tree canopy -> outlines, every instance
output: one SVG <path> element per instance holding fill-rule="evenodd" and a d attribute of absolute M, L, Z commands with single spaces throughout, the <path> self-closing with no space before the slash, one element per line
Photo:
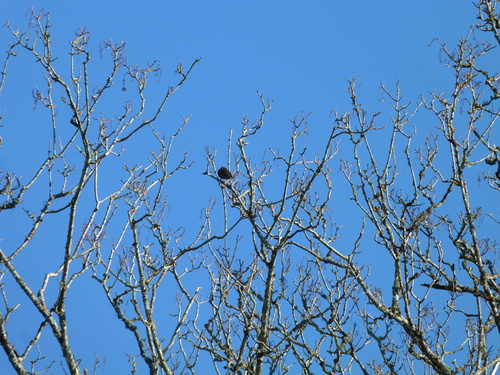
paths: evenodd
<path fill-rule="evenodd" d="M 380 84 L 378 107 L 364 105 L 357 78 L 346 81 L 350 107 L 333 110 L 331 124 L 312 130 L 307 111 L 290 120 L 279 141 L 266 128 L 274 102 L 258 92 L 259 111 L 255 117 L 244 117 L 239 127 L 228 130 L 227 148 L 222 151 L 207 144 L 204 161 L 192 160 L 180 141 L 190 116 L 166 128 L 157 125 L 174 97 L 188 85 L 203 58 L 176 65 L 176 83 L 164 88 L 160 97 L 150 97 L 148 87 L 162 72 L 157 60 L 142 67 L 128 63 L 124 43 L 102 42 L 100 49 L 107 62 L 106 68 L 94 70 L 90 31 L 81 28 L 70 43 L 69 57 L 55 54 L 50 14 L 32 10 L 28 32 L 6 23 L 10 35 L 0 83 L 1 95 L 8 81 L 17 79 L 10 71 L 19 59 L 34 59 L 39 80 L 31 93 L 47 137 L 30 140 L 45 152 L 22 150 L 30 162 L 16 170 L 0 170 L 0 290 L 2 297 L 0 312 L 0 359 L 15 374 L 63 373 L 76 374 L 105 373 L 106 352 L 97 352 L 78 341 L 87 332 L 102 331 L 102 340 L 122 355 L 131 373 L 170 374 L 206 373 L 235 374 L 493 374 L 500 363 L 500 293 L 498 263 L 498 193 L 500 189 L 500 146 L 496 146 L 500 75 L 489 59 L 495 59 L 500 41 L 500 20 L 496 1 L 483 0 L 476 3 L 477 21 L 453 48 L 436 40 L 453 81 L 448 91 L 424 93 L 416 104 L 404 100 L 401 89 Z M 214 186 L 218 193 L 200 212 L 186 214 L 187 203 L 193 198 L 188 191 L 174 202 L 168 197 L 172 184 L 180 184 L 178 177 L 192 172 L 195 161 L 204 165 L 199 192 Z M 308 139 L 311 132 L 321 131 L 321 143 Z M 339 199 L 348 202 L 350 210 L 337 210 Z"/>

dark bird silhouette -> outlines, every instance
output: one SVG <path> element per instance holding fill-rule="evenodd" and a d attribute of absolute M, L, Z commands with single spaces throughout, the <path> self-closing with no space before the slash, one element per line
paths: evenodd
<path fill-rule="evenodd" d="M 77 117 L 75 116 L 73 116 L 70 121 L 71 124 L 76 127 L 79 127 L 79 122 Z"/>
<path fill-rule="evenodd" d="M 217 175 L 222 179 L 230 179 L 232 178 L 232 174 L 231 173 L 227 168 L 223 167 L 222 167 L 217 171 Z"/>

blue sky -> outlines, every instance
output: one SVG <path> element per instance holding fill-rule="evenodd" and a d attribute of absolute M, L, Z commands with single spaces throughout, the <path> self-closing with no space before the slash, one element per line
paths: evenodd
<path fill-rule="evenodd" d="M 165 114 L 165 120 L 178 120 L 182 116 L 193 115 L 185 135 L 190 139 L 189 150 L 197 159 L 207 145 L 221 149 L 225 147 L 229 128 L 237 129 L 243 116 L 255 117 L 261 110 L 256 90 L 275 102 L 269 117 L 282 123 L 302 112 L 311 112 L 315 127 L 332 123 L 331 111 L 335 108 L 342 112 L 349 109 L 346 78 L 360 77 L 360 94 L 367 108 L 377 103 L 379 83 L 384 82 L 390 89 L 399 81 L 406 100 L 414 102 L 422 92 L 446 90 L 453 76 L 438 60 L 438 45 L 430 43 L 436 38 L 453 45 L 466 32 L 470 23 L 474 21 L 472 5 L 465 1 L 458 7 L 454 1 L 424 2 L 374 2 L 365 1 L 353 3 L 329 2 L 201 2 L 142 2 L 140 6 L 131 2 L 83 3 L 57 2 L 33 2 L 36 9 L 50 11 L 55 39 L 59 41 L 55 47 L 63 54 L 69 51 L 68 41 L 79 27 L 87 27 L 96 51 L 101 40 L 126 41 L 129 63 L 142 65 L 159 59 L 163 70 L 157 86 L 153 87 L 151 96 L 176 80 L 174 70 L 180 60 L 187 66 L 196 58 L 203 57 L 187 84 L 173 99 Z M 25 16 L 31 3 L 20 1 L 8 1 L 4 7 L 4 18 L 23 29 L 27 23 Z M 25 93 L 15 90 L 26 109 L 33 107 L 28 82 Z M 204 168 L 204 163 L 197 163 L 196 168 Z M 2 37 L 5 41 L 6 30 L 2 30 Z M 203 140 L 201 145 L 192 138 Z"/>
<path fill-rule="evenodd" d="M 207 145 L 225 151 L 229 128 L 239 129 L 242 117 L 246 115 L 255 120 L 261 109 L 257 91 L 275 102 L 268 116 L 269 132 L 278 134 L 288 127 L 287 119 L 312 111 L 313 128 L 331 125 L 333 119 L 331 111 L 336 107 L 341 113 L 349 109 L 346 78 L 360 77 L 360 92 L 368 108 L 376 108 L 380 81 L 392 89 L 398 80 L 406 100 L 415 102 L 421 92 L 446 90 L 452 78 L 451 72 L 438 62 L 438 45 L 429 46 L 435 37 L 452 44 L 466 32 L 471 19 L 471 4 L 457 6 L 454 1 L 434 2 L 359 2 L 355 4 L 335 2 L 203 2 L 145 2 L 140 4 L 111 2 L 107 5 L 87 5 L 44 3 L 38 5 L 51 12 L 54 27 L 63 49 L 76 28 L 86 26 L 92 34 L 92 41 L 97 45 L 101 40 L 126 41 L 129 62 L 141 65 L 159 59 L 164 70 L 157 85 L 152 87 L 151 96 L 177 81 L 174 71 L 179 60 L 187 67 L 195 58 L 203 57 L 188 82 L 172 100 L 164 115 L 165 127 L 179 123 L 181 116 L 193 115 L 181 139 L 182 146 L 196 162 L 193 170 L 200 178 L 205 166 L 202 156 Z M 26 6 L 16 5 L 17 11 L 12 11 L 22 25 Z"/>
<path fill-rule="evenodd" d="M 347 78 L 360 77 L 359 95 L 368 110 L 385 109 L 378 99 L 380 82 L 393 89 L 398 81 L 406 101 L 415 103 L 419 95 L 432 91 L 448 91 L 453 80 L 453 72 L 439 62 L 437 38 L 451 46 L 467 33 L 470 24 L 476 21 L 471 1 L 364 1 L 355 2 L 325 1 L 94 1 L 3 1 L 0 22 L 10 21 L 15 28 L 27 29 L 27 14 L 30 6 L 50 12 L 53 29 L 54 49 L 61 55 L 60 68 L 64 71 L 69 49 L 68 43 L 78 28 L 85 27 L 91 32 L 91 43 L 95 54 L 92 67 L 97 75 L 107 60 L 97 57 L 101 40 L 126 41 L 129 63 L 143 65 L 158 59 L 163 69 L 161 76 L 153 79 L 148 94 L 154 99 L 176 82 L 175 68 L 181 60 L 186 68 L 197 58 L 202 57 L 188 81 L 173 97 L 158 123 L 167 130 L 181 125 L 181 116 L 192 116 L 188 126 L 177 141 L 177 158 L 184 149 L 194 163 L 192 169 L 171 188 L 170 201 L 189 201 L 189 207 L 172 205 L 171 215 L 182 224 L 197 219 L 210 198 L 218 194 L 218 185 L 206 186 L 204 148 L 219 149 L 218 163 L 225 164 L 229 128 L 238 134 L 242 117 L 257 118 L 261 110 L 257 90 L 275 103 L 266 120 L 266 132 L 253 157 L 257 163 L 266 148 L 283 147 L 288 141 L 289 119 L 310 111 L 311 147 L 323 144 L 322 129 L 330 127 L 333 122 L 332 110 L 336 109 L 341 113 L 350 110 Z M 33 110 L 32 87 L 43 83 L 40 75 L 32 74 L 33 58 L 25 56 L 11 61 L 12 69 L 0 98 L 0 112 L 5 114 L 0 131 L 3 141 L 0 156 L 1 170 L 22 170 L 27 177 L 33 167 L 32 158 L 45 152 L 48 143 L 39 144 L 40 137 L 44 137 L 43 123 L 50 120 L 41 110 Z M 0 51 L 4 51 L 11 40 L 4 26 L 0 31 Z M 17 223 L 0 218 L 0 228 L 14 229 Z M 115 365 L 112 356 L 108 356 L 108 370 L 112 373 Z M 111 319 L 103 322 L 102 330 L 118 323 Z M 0 353 L 0 368 L 6 359 Z M 97 313 L 89 307 L 89 316 Z"/>

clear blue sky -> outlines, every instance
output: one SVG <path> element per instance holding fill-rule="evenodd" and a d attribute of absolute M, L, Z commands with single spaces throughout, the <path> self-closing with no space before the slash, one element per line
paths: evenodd
<path fill-rule="evenodd" d="M 287 134 L 288 118 L 310 112 L 311 129 L 331 126 L 333 108 L 342 113 L 350 109 L 346 78 L 360 77 L 359 97 L 369 110 L 381 109 L 378 101 L 380 81 L 392 89 L 399 80 L 405 100 L 415 103 L 421 93 L 447 90 L 454 74 L 438 61 L 438 45 L 432 42 L 435 37 L 453 46 L 475 20 L 471 2 L 448 1 L 411 2 L 387 1 L 336 2 L 260 1 L 246 2 L 206 1 L 80 2 L 41 2 L 8 1 L 3 6 L 3 18 L 25 30 L 30 3 L 51 13 L 54 39 L 59 41 L 54 47 L 65 58 L 69 50 L 68 42 L 78 28 L 87 27 L 96 51 L 101 40 L 126 41 L 129 63 L 143 65 L 158 59 L 163 69 L 159 82 L 151 82 L 150 98 L 159 97 L 165 88 L 178 81 L 174 72 L 179 60 L 187 67 L 195 58 L 204 57 L 185 86 L 173 97 L 162 118 L 166 128 L 180 125 L 181 116 L 193 115 L 178 147 L 187 151 L 196 162 L 192 172 L 201 182 L 206 165 L 203 156 L 206 146 L 226 151 L 229 128 L 239 129 L 242 117 L 247 115 L 254 120 L 262 109 L 256 91 L 275 102 L 267 118 L 269 136 Z M 24 106 L 19 114 L 9 110 L 4 118 L 4 147 L 22 148 L 14 142 L 7 142 L 11 131 L 17 135 L 13 122 L 41 122 L 39 111 L 33 111 L 32 90 L 34 84 L 43 85 L 39 74 L 35 83 L 24 67 L 18 67 L 9 79 L 0 100 L 5 108 Z M 106 59 L 99 59 L 96 52 L 93 62 L 107 68 Z M 193 190 L 191 195 L 203 205 L 206 197 L 201 197 Z M 7 30 L 1 29 L 0 40 L 7 42 Z M 8 165 L 17 160 L 1 160 Z M 37 127 L 33 124 L 30 130 L 35 134 Z M 270 143 L 267 147 L 279 147 Z"/>
<path fill-rule="evenodd" d="M 259 114 L 261 107 L 256 90 L 275 103 L 267 118 L 267 137 L 262 140 L 262 149 L 282 146 L 289 127 L 287 118 L 310 112 L 311 144 L 323 141 L 320 137 L 314 139 L 315 129 L 332 126 L 332 109 L 342 112 L 350 110 L 346 78 L 360 77 L 359 95 L 369 110 L 379 109 L 379 84 L 383 81 L 390 89 L 398 82 L 406 100 L 415 102 L 421 93 L 450 90 L 453 72 L 438 61 L 438 43 L 431 44 L 435 37 L 453 46 L 467 32 L 470 24 L 476 22 L 472 1 L 441 0 L 408 1 L 176 1 L 3 1 L 0 22 L 10 21 L 15 28 L 27 29 L 27 15 L 30 5 L 50 12 L 56 51 L 61 54 L 61 72 L 68 56 L 70 40 L 78 28 L 85 27 L 91 32 L 95 64 L 101 64 L 97 51 L 101 40 L 126 41 L 129 63 L 143 65 L 158 59 L 163 69 L 161 77 L 153 81 L 150 96 L 160 95 L 166 87 L 176 82 L 175 68 L 181 60 L 186 68 L 195 58 L 203 57 L 186 84 L 177 92 L 159 120 L 168 129 L 180 126 L 182 116 L 193 116 L 177 144 L 178 156 L 183 149 L 196 164 L 171 193 L 171 202 L 189 201 L 190 205 L 179 208 L 172 203 L 172 215 L 183 225 L 199 218 L 201 210 L 212 196 L 218 195 L 218 185 L 201 188 L 206 183 L 204 154 L 206 146 L 219 149 L 218 162 L 225 164 L 228 133 L 232 127 L 237 135 L 242 117 L 246 115 L 255 120 Z M 12 71 L 0 97 L 0 113 L 5 113 L 0 132 L 4 144 L 0 151 L 0 170 L 23 170 L 28 177 L 34 155 L 45 152 L 48 142 L 43 143 L 41 150 L 25 150 L 40 144 L 40 127 L 50 122 L 47 113 L 33 109 L 32 87 L 42 84 L 41 77 L 31 75 L 30 67 L 34 58 L 25 56 L 11 61 Z M 105 341 L 79 331 L 83 338 L 79 344 L 96 346 L 94 351 L 109 350 Z M 114 355 L 123 357 L 123 347 L 116 353 L 106 355 L 108 373 L 120 373 Z M 5 214 L 0 220 L 0 238 L 16 228 L 16 223 L 6 221 Z M 6 27 L 0 29 L 0 54 L 11 40 Z M 116 320 L 101 321 L 102 326 L 121 326 Z M 94 316 L 97 327 L 99 314 L 89 306 L 88 317 Z M 0 353 L 0 370 L 7 359 Z M 17 148 L 19 152 L 15 159 L 8 157 Z M 258 163 L 261 153 L 252 157 Z"/>

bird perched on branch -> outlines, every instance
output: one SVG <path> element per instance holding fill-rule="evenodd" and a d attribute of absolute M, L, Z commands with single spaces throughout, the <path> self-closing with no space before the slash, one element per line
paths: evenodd
<path fill-rule="evenodd" d="M 230 179 L 232 178 L 232 174 L 231 173 L 227 168 L 223 167 L 222 167 L 217 171 L 217 175 L 222 179 Z"/>
<path fill-rule="evenodd" d="M 79 122 L 79 120 L 77 116 L 73 116 L 70 121 L 70 123 L 74 126 L 78 128 L 80 127 Z"/>

